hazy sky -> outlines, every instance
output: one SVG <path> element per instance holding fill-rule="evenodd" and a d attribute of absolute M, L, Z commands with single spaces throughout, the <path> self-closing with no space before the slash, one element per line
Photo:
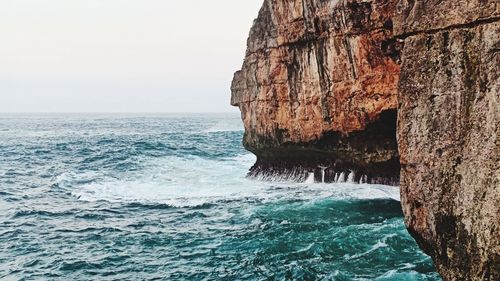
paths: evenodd
<path fill-rule="evenodd" d="M 230 83 L 234 72 L 241 67 L 246 47 L 246 39 L 252 23 L 263 1 L 258 0 L 29 0 L 0 0 L 0 112 L 224 112 L 236 110 L 229 106 L 230 94 Z"/>

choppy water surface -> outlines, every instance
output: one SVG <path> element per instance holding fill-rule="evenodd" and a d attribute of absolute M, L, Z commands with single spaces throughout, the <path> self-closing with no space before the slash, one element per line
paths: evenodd
<path fill-rule="evenodd" d="M 375 185 L 274 183 L 246 179 L 245 174 L 255 159 L 241 147 L 242 128 L 238 115 L 0 115 L 0 279 L 15 280 L 439 280 L 430 259 L 422 253 L 404 228 L 397 188 Z"/>

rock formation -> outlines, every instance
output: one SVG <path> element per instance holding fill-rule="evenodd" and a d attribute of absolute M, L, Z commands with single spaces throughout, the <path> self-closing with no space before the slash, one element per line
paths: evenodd
<path fill-rule="evenodd" d="M 308 171 L 315 170 L 317 180 L 331 181 L 339 177 L 339 172 L 355 171 L 357 176 L 367 175 L 370 183 L 401 184 L 402 202 L 407 227 L 424 251 L 432 256 L 438 270 L 446 280 L 500 280 L 500 147 L 499 142 L 500 100 L 500 2 L 493 0 L 266 0 L 250 33 L 247 52 L 242 69 L 236 73 L 233 81 L 231 103 L 240 107 L 245 127 L 244 146 L 258 156 L 250 175 L 285 174 L 303 180 Z"/>
<path fill-rule="evenodd" d="M 396 138 L 397 85 L 399 72 L 397 45 L 392 42 L 392 23 L 390 17 L 396 6 L 388 1 L 351 1 L 347 2 L 314 0 L 298 1 L 266 0 L 252 29 L 248 41 L 248 49 L 242 70 L 236 73 L 233 81 L 231 103 L 241 109 L 245 129 L 244 146 L 257 155 L 258 161 L 252 170 L 253 174 L 266 173 L 273 169 L 292 170 L 299 166 L 307 170 L 315 169 L 319 164 L 331 167 L 326 180 L 332 180 L 336 172 L 356 171 L 358 176 L 369 175 L 371 181 L 394 183 L 399 182 L 399 167 Z"/>
<path fill-rule="evenodd" d="M 407 3 L 400 6 L 401 13 L 394 18 L 395 33 L 405 39 L 402 59 L 399 92 L 398 138 L 402 169 L 402 204 L 409 230 L 424 251 L 433 257 L 438 270 L 446 280 L 500 280 L 500 142 L 499 135 L 500 113 L 500 17 L 499 2 L 489 1 L 433 1 L 401 1 Z"/>

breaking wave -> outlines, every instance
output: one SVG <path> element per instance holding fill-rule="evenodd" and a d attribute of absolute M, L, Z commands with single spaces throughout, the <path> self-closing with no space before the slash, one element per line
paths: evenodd
<path fill-rule="evenodd" d="M 245 175 L 257 159 L 243 149 L 240 116 L 210 115 L 145 117 L 74 115 L 68 116 L 25 116 L 2 120 L 3 131 L 0 140 L 0 211 L 0 221 L 3 227 L 0 231 L 0 279 L 13 280 L 35 279 L 52 280 L 293 280 L 439 280 L 430 259 L 421 252 L 405 228 L 397 187 L 350 183 L 349 175 L 338 175 L 339 183 L 315 183 L 313 178 L 297 184 L 289 177 L 252 178 Z"/>

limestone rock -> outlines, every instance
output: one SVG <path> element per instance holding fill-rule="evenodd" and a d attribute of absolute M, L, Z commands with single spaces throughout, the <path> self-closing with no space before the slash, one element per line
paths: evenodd
<path fill-rule="evenodd" d="M 244 146 L 257 155 L 257 162 L 249 174 L 275 176 L 286 175 L 303 181 L 311 170 L 315 170 L 315 178 L 331 181 L 339 177 L 339 172 L 357 171 L 357 180 L 366 173 L 372 183 L 400 184 L 406 225 L 423 250 L 432 256 L 438 270 L 445 280 L 500 280 L 500 68 L 500 2 L 493 0 L 265 0 L 248 40 L 248 48 L 242 69 L 236 73 L 233 81 L 231 103 L 240 108 L 245 127 Z"/>
<path fill-rule="evenodd" d="M 250 32 L 247 52 L 242 69 L 236 73 L 233 81 L 231 103 L 240 107 L 245 128 L 244 146 L 259 157 L 254 171 L 266 171 L 269 167 L 300 166 L 310 169 L 322 164 L 338 171 L 356 170 L 359 176 L 369 174 L 373 182 L 378 178 L 382 181 L 397 183 L 399 179 L 399 166 L 395 133 L 397 98 L 397 87 L 399 72 L 397 43 L 392 40 L 392 23 L 390 17 L 396 5 L 390 1 L 284 0 L 266 0 Z M 376 125 L 384 112 L 386 120 L 382 122 L 388 126 Z M 365 134 L 372 123 L 371 134 Z M 361 140 L 372 139 L 370 143 Z"/>
<path fill-rule="evenodd" d="M 401 181 L 402 203 L 408 228 L 424 251 L 433 257 L 438 270 L 445 280 L 500 280 L 500 119 L 500 35 L 500 22 L 495 17 L 498 13 L 498 3 L 483 1 L 433 1 L 441 3 L 434 6 L 428 1 L 415 1 L 413 11 L 400 23 L 395 20 L 395 26 L 401 26 L 400 30 L 415 31 L 405 39 L 399 87 L 399 108 L 398 135 L 402 169 Z"/>

